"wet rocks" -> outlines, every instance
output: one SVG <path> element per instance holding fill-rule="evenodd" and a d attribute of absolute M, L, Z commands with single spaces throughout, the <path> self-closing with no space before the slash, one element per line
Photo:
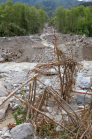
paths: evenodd
<path fill-rule="evenodd" d="M 10 132 L 13 138 L 14 139 L 34 139 L 34 130 L 31 124 L 29 123 L 25 123 L 21 124 L 13 128 Z"/>

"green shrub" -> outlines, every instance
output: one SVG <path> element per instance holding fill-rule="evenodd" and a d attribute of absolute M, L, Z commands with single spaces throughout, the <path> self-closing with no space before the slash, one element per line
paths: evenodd
<path fill-rule="evenodd" d="M 12 112 L 13 115 L 17 125 L 21 124 L 21 123 L 25 122 L 26 118 L 26 109 L 24 108 L 26 108 L 24 104 L 17 106 L 15 110 L 13 111 Z"/>

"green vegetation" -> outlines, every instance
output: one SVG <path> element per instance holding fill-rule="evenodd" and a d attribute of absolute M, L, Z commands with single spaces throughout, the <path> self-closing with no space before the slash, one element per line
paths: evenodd
<path fill-rule="evenodd" d="M 53 13 L 57 7 L 61 5 L 62 6 L 64 6 L 64 8 L 70 8 L 79 4 L 81 3 L 83 3 L 77 0 L 12 0 L 14 3 L 17 2 L 21 1 L 19 2 L 27 4 L 31 6 L 37 4 L 35 3 L 39 3 L 40 8 L 41 7 L 44 6 L 46 11 L 49 16 L 52 16 Z M 8 1 L 6 0 L 0 0 L 0 4 L 3 2 Z"/>
<path fill-rule="evenodd" d="M 47 17 L 46 13 L 44 10 L 44 6 L 40 7 L 38 3 L 35 4 L 35 6 L 31 6 L 31 8 L 29 5 L 18 2 L 14 1 L 15 2 L 14 4 L 12 0 L 8 0 L 7 2 L 1 4 L 0 7 L 0 36 L 7 36 L 24 35 L 38 33 L 44 26 L 45 21 L 46 23 Z M 53 25 L 57 27 L 58 31 L 62 32 L 63 33 L 70 33 L 70 32 L 79 34 L 81 35 L 86 34 L 86 36 L 92 36 L 92 6 L 86 7 L 82 6 L 84 5 L 78 5 L 80 6 L 76 6 L 69 9 L 65 9 L 65 8 L 61 6 L 56 9 L 54 16 L 49 19 L 49 25 Z M 61 2 L 62 1 L 55 2 L 57 1 L 44 0 L 42 4 L 48 7 L 46 10 L 50 11 L 51 9 L 51 12 L 48 14 L 51 15 L 52 13 L 52 7 L 51 8 L 48 6 L 53 6 L 55 8 L 54 4 L 57 5 L 57 3 Z M 69 3 L 69 0 L 66 2 Z M 24 1 L 25 0 L 21 1 L 24 2 Z M 26 1 L 29 2 L 29 1 L 30 0 Z M 34 0 L 33 1 L 34 3 Z M 48 9 L 49 7 L 49 10 Z"/>
<path fill-rule="evenodd" d="M 92 6 L 92 2 L 86 2 L 79 4 L 81 5 L 85 6 L 83 7 Z"/>
<path fill-rule="evenodd" d="M 26 108 L 25 110 L 26 106 L 23 104 L 22 104 L 18 106 L 17 105 L 16 110 L 12 111 L 12 113 L 16 122 L 17 126 L 18 125 L 22 123 L 25 122 L 26 118 Z"/>
<path fill-rule="evenodd" d="M 83 6 L 83 5 L 79 5 L 81 6 L 73 7 L 70 9 L 65 9 L 62 7 L 61 6 L 56 9 L 55 13 L 55 17 L 51 19 L 53 20 L 52 21 L 51 23 L 55 24 L 55 25 L 58 29 L 60 32 L 65 33 L 71 33 L 69 32 L 76 33 L 81 35 L 85 34 L 87 36 L 92 36 L 92 6 L 86 7 Z"/>
<path fill-rule="evenodd" d="M 42 6 L 39 10 L 39 6 L 38 9 L 34 6 L 30 7 L 29 5 L 24 4 L 17 2 L 19 3 L 14 3 L 10 0 L 7 1 L 9 2 L 3 3 L 0 5 L 0 36 L 11 36 L 20 35 L 24 35 L 32 33 L 35 33 L 39 32 L 40 28 L 42 29 L 44 25 L 44 24 L 46 21 L 47 16 Z"/>

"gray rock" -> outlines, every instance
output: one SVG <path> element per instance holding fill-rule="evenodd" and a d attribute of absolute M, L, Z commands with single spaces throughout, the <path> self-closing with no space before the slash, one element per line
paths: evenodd
<path fill-rule="evenodd" d="M 84 94 L 78 94 L 77 97 L 77 104 L 83 104 L 84 102 L 84 96 L 85 98 L 85 102 L 89 102 L 90 100 L 89 96 Z"/>
<path fill-rule="evenodd" d="M 3 119 L 5 116 L 6 110 L 8 109 L 9 101 L 8 99 L 4 104 L 0 106 L 0 119 Z M 2 101 L 7 97 L 0 97 L 0 104 L 2 104 Z"/>
<path fill-rule="evenodd" d="M 4 86 L 4 82 L 2 81 L 0 81 L 0 97 L 2 97 L 6 95 L 8 95 L 8 93 L 5 88 Z"/>
<path fill-rule="evenodd" d="M 13 128 L 12 128 L 10 132 L 13 138 L 14 139 L 34 139 L 34 131 L 32 125 L 29 123 L 24 123 L 22 124 L 21 124 Z"/>
<path fill-rule="evenodd" d="M 81 77 L 81 75 L 78 79 L 78 83 L 81 88 L 89 88 L 91 84 L 90 77 Z"/>
<path fill-rule="evenodd" d="M 8 127 L 5 127 L 1 130 L 5 132 L 8 130 Z"/>
<path fill-rule="evenodd" d="M 7 89 L 11 91 L 13 89 L 13 85 L 9 82 L 6 81 L 4 84 L 4 87 Z"/>
<path fill-rule="evenodd" d="M 6 132 L 4 133 L 9 134 L 10 134 L 10 132 L 8 128 Z"/>

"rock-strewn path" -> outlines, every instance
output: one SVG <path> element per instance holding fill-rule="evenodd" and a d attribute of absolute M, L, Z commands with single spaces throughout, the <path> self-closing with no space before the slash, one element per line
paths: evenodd
<path fill-rule="evenodd" d="M 42 34 L 38 34 L 34 35 L 19 37 L 6 37 L 0 38 L 0 61 L 5 63 L 0 63 L 0 100 L 1 100 L 8 94 L 6 89 L 8 89 L 12 91 L 16 88 L 31 76 L 33 76 L 28 74 L 28 71 L 32 69 L 36 66 L 36 63 L 44 62 L 42 63 L 48 62 L 54 59 L 53 49 L 54 47 L 52 42 L 54 41 L 53 35 L 54 29 L 46 26 L 45 27 Z M 63 34 L 55 32 L 58 40 L 58 48 L 62 50 L 67 56 L 71 56 L 72 53 L 75 60 L 76 59 L 77 61 L 81 60 L 83 65 L 80 69 L 80 73 L 79 71 L 77 77 L 75 77 L 76 81 L 75 89 L 78 90 L 82 90 L 86 91 L 92 83 L 92 38 L 88 38 L 84 36 L 75 35 L 69 34 Z M 47 85 L 53 86 L 54 88 L 58 88 L 59 82 L 59 81 L 56 76 L 45 76 L 45 78 L 41 77 L 42 82 L 46 84 Z M 0 109 L 0 113 L 1 119 L 5 117 L 5 112 L 7 108 L 8 104 L 10 104 L 10 107 L 14 109 L 16 106 L 20 104 L 20 102 L 14 97 L 12 97 L 7 103 L 7 105 Z M 76 94 L 73 99 L 71 99 L 71 103 L 81 104 L 79 103 L 84 101 L 83 100 L 84 96 L 79 96 L 81 95 Z M 10 134 L 7 128 L 3 128 L 3 122 L 0 122 L 0 135 Z M 39 85 L 38 93 L 42 93 L 43 86 Z M 25 86 L 24 90 L 28 91 L 28 90 L 27 86 Z M 89 100 L 89 98 L 87 95 L 86 99 Z M 20 95 L 18 91 L 16 95 Z M 89 61 L 83 61 L 85 60 L 91 60 Z M 74 103 L 72 100 L 75 100 Z M 9 61 L 11 62 L 6 62 Z"/>

